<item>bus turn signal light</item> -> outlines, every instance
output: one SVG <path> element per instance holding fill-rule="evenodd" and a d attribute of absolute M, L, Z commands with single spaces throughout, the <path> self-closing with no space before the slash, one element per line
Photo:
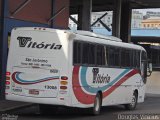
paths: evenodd
<path fill-rule="evenodd" d="M 6 76 L 6 80 L 10 80 L 10 77 Z"/>
<path fill-rule="evenodd" d="M 61 85 L 67 85 L 69 83 L 66 81 L 61 81 L 61 83 L 60 81 Z"/>
<path fill-rule="evenodd" d="M 68 80 L 68 77 L 67 76 L 63 76 L 62 75 L 61 80 Z"/>
<path fill-rule="evenodd" d="M 60 89 L 65 90 L 67 89 L 67 86 L 60 86 Z"/>
<path fill-rule="evenodd" d="M 8 76 L 12 74 L 10 72 L 6 72 L 6 76 Z"/>
<path fill-rule="evenodd" d="M 10 85 L 10 82 L 8 81 L 6 81 L 6 85 Z"/>

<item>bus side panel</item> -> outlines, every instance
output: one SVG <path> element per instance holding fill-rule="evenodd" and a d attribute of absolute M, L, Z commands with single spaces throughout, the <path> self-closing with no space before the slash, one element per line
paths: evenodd
<path fill-rule="evenodd" d="M 139 88 L 134 87 L 140 85 L 140 76 L 137 70 L 131 69 L 122 69 L 108 68 L 90 67 L 80 66 L 76 65 L 78 66 L 73 66 L 72 80 L 73 90 L 74 95 L 72 98 L 73 104 L 77 104 L 78 107 L 88 107 L 93 106 L 95 95 L 100 91 L 102 92 L 103 96 L 103 106 L 108 105 L 119 104 L 130 103 L 133 93 L 134 90 Z"/>

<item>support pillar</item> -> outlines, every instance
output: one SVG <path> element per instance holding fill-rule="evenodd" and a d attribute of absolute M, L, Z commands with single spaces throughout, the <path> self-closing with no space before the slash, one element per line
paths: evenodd
<path fill-rule="evenodd" d="M 131 9 L 129 0 L 122 0 L 122 9 L 121 13 L 122 11 L 121 18 L 121 25 L 120 38 L 121 38 L 123 42 L 128 42 L 126 43 L 131 42 L 131 19 L 132 9 Z"/>
<path fill-rule="evenodd" d="M 1 14 L 0 29 L 0 44 L 1 42 L 0 47 L 0 100 L 6 99 L 5 98 L 5 80 L 6 78 L 5 79 L 6 71 L 7 55 L 8 41 L 5 36 L 5 19 L 4 21 L 5 16 L 8 16 L 8 5 L 7 7 L 8 0 L 1 0 Z"/>
<path fill-rule="evenodd" d="M 92 5 L 92 0 L 82 0 L 82 6 L 79 6 L 78 15 L 78 21 L 79 27 L 78 25 L 78 30 L 82 30 L 91 31 L 91 19 Z"/>
<path fill-rule="evenodd" d="M 116 37 L 120 38 L 120 31 L 121 17 L 122 2 L 122 0 L 114 0 L 114 4 L 115 6 L 114 7 L 113 16 L 112 31 L 112 35 Z"/>

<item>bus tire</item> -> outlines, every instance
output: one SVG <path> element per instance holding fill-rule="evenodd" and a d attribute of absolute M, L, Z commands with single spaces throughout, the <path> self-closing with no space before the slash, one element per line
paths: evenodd
<path fill-rule="evenodd" d="M 124 105 L 126 110 L 134 110 L 136 107 L 137 106 L 138 94 L 139 93 L 135 92 L 133 94 L 131 103 L 127 104 Z"/>
<path fill-rule="evenodd" d="M 56 114 L 58 110 L 58 107 L 50 105 L 48 105 L 40 104 L 39 107 L 39 113 L 42 114 L 49 115 Z"/>
<path fill-rule="evenodd" d="M 92 114 L 95 115 L 99 115 L 101 110 L 102 101 L 102 97 L 101 97 L 100 93 L 97 93 L 97 94 L 94 101 L 94 105 L 92 109 Z"/>

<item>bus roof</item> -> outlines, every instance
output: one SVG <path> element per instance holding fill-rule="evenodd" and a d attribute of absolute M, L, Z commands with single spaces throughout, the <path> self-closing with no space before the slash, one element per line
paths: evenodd
<path fill-rule="evenodd" d="M 106 44 L 115 46 L 120 47 L 124 47 L 133 49 L 144 50 L 144 51 L 146 50 L 142 47 L 141 46 L 130 43 L 126 43 L 122 42 L 122 40 L 113 36 L 105 36 L 97 34 L 92 32 L 86 31 L 78 30 L 74 32 L 70 30 L 63 30 L 50 28 L 36 27 L 21 27 L 17 28 L 14 28 L 14 30 L 34 30 L 44 32 L 57 32 L 57 34 L 61 34 L 61 32 L 67 33 L 69 38 L 79 40 L 85 41 L 98 43 L 102 44 Z"/>
<path fill-rule="evenodd" d="M 106 36 L 98 34 L 92 32 L 79 30 L 75 32 L 76 34 L 83 35 L 85 36 L 98 38 L 106 40 L 114 41 L 118 42 L 122 42 L 122 40 L 113 36 Z"/>
<path fill-rule="evenodd" d="M 114 46 L 126 48 L 141 50 L 146 51 L 143 47 L 132 43 L 128 43 L 122 42 L 122 40 L 113 36 L 105 36 L 94 33 L 87 31 L 78 31 L 75 33 L 76 35 L 75 39 L 78 40 L 80 40 L 85 41 L 98 43 L 103 44 Z M 87 37 L 87 39 L 86 39 L 83 37 Z"/>

